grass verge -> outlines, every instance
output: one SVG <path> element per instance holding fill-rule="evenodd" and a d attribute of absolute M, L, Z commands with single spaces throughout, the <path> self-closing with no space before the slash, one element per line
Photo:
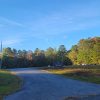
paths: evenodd
<path fill-rule="evenodd" d="M 13 74 L 8 71 L 4 70 L 0 70 L 0 100 L 2 100 L 4 96 L 8 95 L 15 92 L 19 90 L 21 86 L 21 82 L 22 83 L 20 78 Z"/>
<path fill-rule="evenodd" d="M 61 69 L 45 69 L 48 71 L 54 74 L 60 75 L 74 79 L 80 80 L 83 81 L 90 82 L 98 84 L 100 84 L 100 66 L 84 66 L 86 67 L 80 66 L 68 66 L 68 67 Z"/>

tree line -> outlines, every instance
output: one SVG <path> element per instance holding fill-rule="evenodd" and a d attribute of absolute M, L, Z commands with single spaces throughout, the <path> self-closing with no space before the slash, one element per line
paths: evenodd
<path fill-rule="evenodd" d="M 100 37 L 93 37 L 95 38 L 82 39 L 79 41 L 77 45 L 73 45 L 71 49 L 70 50 L 66 50 L 66 47 L 64 45 L 60 45 L 58 49 L 57 49 L 50 47 L 46 50 L 41 50 L 38 48 L 37 47 L 34 51 L 28 50 L 29 51 L 24 50 L 20 50 L 12 49 L 9 47 L 3 49 L 2 56 L 2 66 L 7 68 L 22 67 L 39 67 L 46 66 L 51 65 L 49 66 L 54 66 L 54 62 L 55 63 L 59 62 L 66 66 L 67 65 L 72 65 L 72 64 L 76 65 L 85 64 L 83 65 L 88 64 L 100 64 Z"/>
<path fill-rule="evenodd" d="M 71 60 L 67 57 L 67 51 L 64 45 L 60 45 L 58 49 L 53 49 L 55 48 L 50 47 L 46 50 L 45 51 L 43 50 L 38 49 L 40 48 L 36 48 L 34 52 L 30 50 L 29 51 L 23 50 L 18 50 L 9 48 L 11 47 L 5 48 L 3 49 L 2 64 L 3 67 L 9 68 L 18 67 L 16 68 L 21 67 L 36 67 L 49 66 L 47 65 L 53 66 L 55 62 L 59 62 L 64 64 L 62 65 L 68 65 L 72 64 Z"/>

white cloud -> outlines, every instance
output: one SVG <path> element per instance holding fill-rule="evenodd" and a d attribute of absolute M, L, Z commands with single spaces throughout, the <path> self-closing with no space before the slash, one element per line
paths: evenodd
<path fill-rule="evenodd" d="M 16 44 L 22 42 L 19 40 L 4 40 L 3 42 L 2 40 L 3 46 L 7 46 L 16 45 Z"/>

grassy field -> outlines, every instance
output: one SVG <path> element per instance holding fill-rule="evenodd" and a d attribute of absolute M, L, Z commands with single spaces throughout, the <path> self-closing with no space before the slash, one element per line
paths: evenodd
<path fill-rule="evenodd" d="M 100 84 L 100 66 L 93 65 L 95 66 L 91 65 L 93 66 L 67 66 L 62 69 L 55 68 L 57 69 L 52 68 L 46 69 L 48 71 L 55 74 L 62 75 L 65 77 L 69 77 L 70 78 L 79 80 L 88 82 L 92 82 L 98 84 Z"/>
<path fill-rule="evenodd" d="M 0 100 L 2 100 L 4 96 L 5 96 L 19 90 L 21 86 L 21 82 L 22 83 L 20 78 L 19 78 L 15 75 L 10 73 L 9 71 L 1 70 L 0 71 Z"/>

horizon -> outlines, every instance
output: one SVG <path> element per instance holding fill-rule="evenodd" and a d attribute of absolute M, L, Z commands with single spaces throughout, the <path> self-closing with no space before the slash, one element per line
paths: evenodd
<path fill-rule="evenodd" d="M 50 47 L 57 48 L 61 45 L 65 45 L 66 49 L 69 50 L 72 46 L 73 45 L 77 44 L 80 39 L 86 39 L 90 37 L 99 37 L 100 35 L 100 0 L 86 0 L 82 1 L 78 0 L 62 0 L 64 1 L 58 0 L 32 0 L 13 0 L 15 1 L 11 0 L 10 1 L 6 0 L 0 0 L 0 8 L 1 6 L 0 13 L 0 39 L 3 43 L 3 47 L 9 47 L 14 48 L 18 50 L 20 49 L 23 50 L 23 49 L 28 50 L 32 50 L 32 51 L 38 48 L 42 50 L 45 50 Z"/>
<path fill-rule="evenodd" d="M 9 47 L 3 47 L 3 42 L 1 40 L 1 50 L 0 51 L 2 51 L 2 49 L 7 48 L 9 48 L 19 50 L 26 50 L 26 51 L 30 50 L 34 52 L 37 48 L 41 50 L 45 50 L 44 51 L 48 49 L 50 47 L 48 47 L 45 49 L 41 49 L 37 47 L 33 49 L 26 49 L 28 50 L 24 49 L 18 49 L 14 48 L 7 46 Z M 72 46 L 77 45 L 78 44 L 80 40 L 85 39 L 93 38 L 98 37 L 100 36 L 97 36 L 93 37 L 83 38 L 78 41 L 77 44 L 72 45 L 70 49 L 67 49 L 68 48 L 64 45 L 66 49 L 67 51 L 71 50 Z M 63 45 L 62 43 L 61 45 L 59 45 L 53 48 L 52 46 L 51 48 L 58 50 L 59 46 Z"/>

